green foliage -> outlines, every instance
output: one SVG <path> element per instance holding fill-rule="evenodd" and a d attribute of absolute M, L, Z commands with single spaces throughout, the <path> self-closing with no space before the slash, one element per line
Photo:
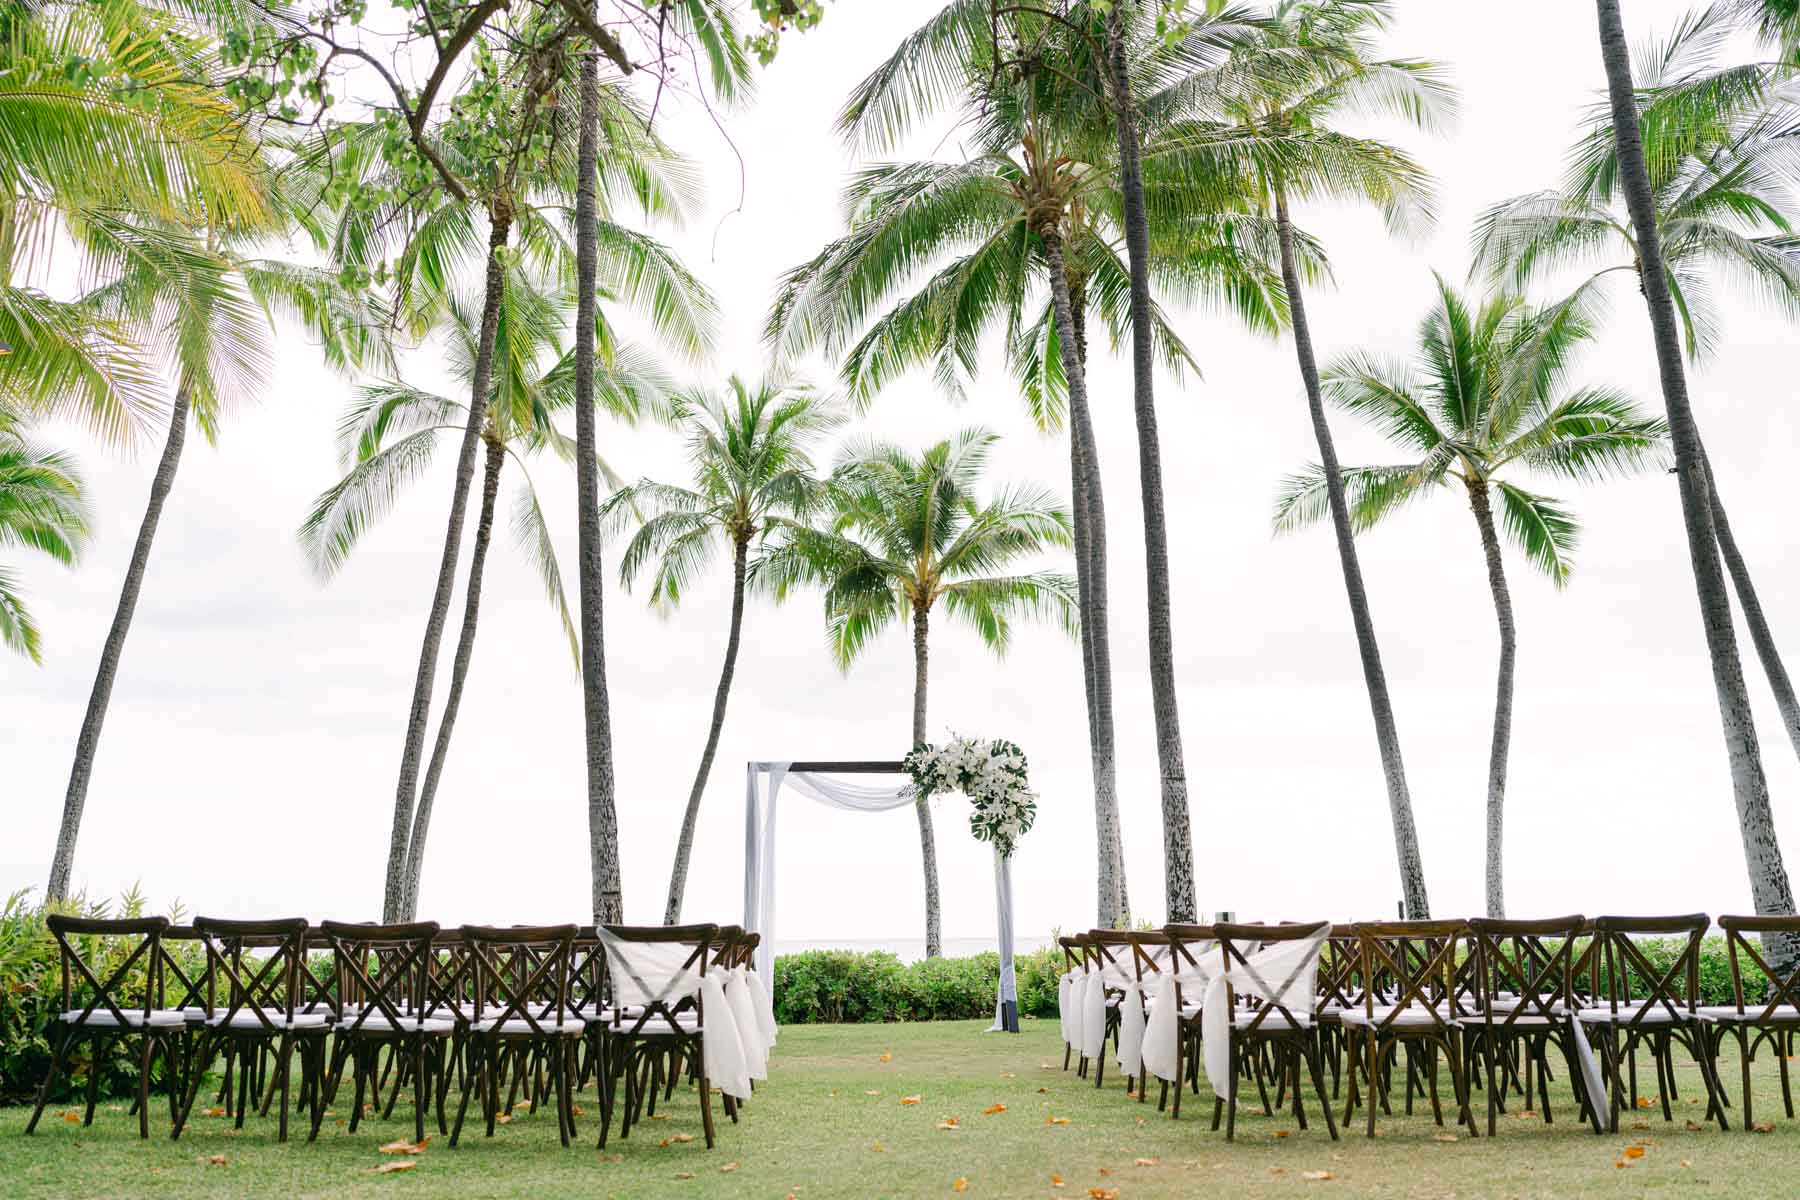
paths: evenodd
<path fill-rule="evenodd" d="M 774 969 L 774 1002 L 777 1021 L 782 1024 L 845 1023 L 977 1019 L 991 1017 L 998 984 L 999 958 L 993 951 L 962 958 L 936 958 L 903 965 L 892 953 L 815 950 L 776 958 Z M 1015 975 L 1021 1016 L 1056 1016 L 1057 979 L 1061 970 L 1061 955 L 1050 948 L 1015 957 Z"/>
<path fill-rule="evenodd" d="M 22 1103 L 33 1098 L 49 1068 L 51 1023 L 60 1009 L 60 967 L 56 944 L 46 928 L 45 917 L 53 911 L 92 917 L 136 917 L 145 914 L 145 900 L 135 888 L 114 902 L 77 899 L 50 908 L 27 904 L 25 891 L 13 893 L 0 908 L 0 1105 Z M 136 1066 L 124 1053 L 111 1053 L 96 1066 L 85 1042 L 74 1051 L 68 1072 L 55 1099 L 63 1099 L 84 1091 L 91 1072 L 99 1069 L 101 1096 L 123 1096 L 135 1092 Z M 88 939 L 89 963 L 100 978 L 107 979 L 130 950 L 105 946 L 100 939 Z M 195 942 L 170 946 L 170 951 L 191 976 L 201 971 L 203 952 Z M 147 963 L 140 962 L 121 986 L 121 995 L 141 995 Z M 161 1085 L 162 1058 L 153 1069 L 153 1086 Z"/>

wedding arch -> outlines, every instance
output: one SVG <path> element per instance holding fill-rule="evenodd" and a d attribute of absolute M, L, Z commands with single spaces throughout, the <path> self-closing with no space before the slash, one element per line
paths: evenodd
<path fill-rule="evenodd" d="M 913 805 L 924 791 L 928 796 L 948 788 L 917 785 L 913 779 L 920 766 L 918 751 L 906 761 L 752 761 L 747 764 L 744 894 L 744 928 L 762 935 L 755 965 L 763 978 L 772 981 L 775 935 L 776 819 L 782 790 L 787 787 L 831 808 L 858 813 L 885 812 Z M 1017 837 L 1029 828 L 1031 808 L 1028 803 L 1022 827 L 1017 819 L 984 819 L 980 804 L 970 820 L 977 837 L 993 843 L 995 893 L 1000 964 L 994 1022 L 988 1032 L 1019 1032 L 1016 981 L 1014 970 L 1011 853 Z M 889 785 L 859 784 L 836 776 L 901 776 L 902 782 Z M 1023 755 L 1019 755 L 1019 778 L 1023 780 Z"/>

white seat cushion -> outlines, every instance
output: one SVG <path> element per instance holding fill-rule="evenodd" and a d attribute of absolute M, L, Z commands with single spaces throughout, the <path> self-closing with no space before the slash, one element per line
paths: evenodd
<path fill-rule="evenodd" d="M 617 1023 L 609 1023 L 609 1032 L 621 1034 L 651 1036 L 668 1036 L 678 1031 L 683 1035 L 692 1036 L 703 1031 L 694 1013 L 690 1011 L 677 1014 L 673 1027 L 666 1016 L 658 1015 L 643 1021 L 641 1028 L 637 1016 L 627 1017 Z"/>
<path fill-rule="evenodd" d="M 1443 1020 L 1435 1011 L 1413 1006 L 1397 1011 L 1390 1007 L 1377 1007 L 1372 1015 L 1365 1009 L 1345 1009 L 1340 1017 L 1341 1024 L 1362 1027 L 1399 1028 L 1427 1028 L 1443 1024 Z"/>
<path fill-rule="evenodd" d="M 474 1023 L 472 1027 L 481 1033 L 497 1033 L 503 1036 L 513 1035 L 540 1034 L 548 1036 L 579 1036 L 585 1028 L 585 1021 L 578 1017 L 566 1017 L 559 1027 L 552 1016 L 539 1020 L 535 1026 L 523 1017 L 513 1017 L 502 1021 L 496 1017 L 488 1017 Z"/>
<path fill-rule="evenodd" d="M 152 1010 L 147 1016 L 143 1010 L 123 1009 L 123 1026 L 112 1012 L 102 1007 L 84 1015 L 84 1011 L 80 1009 L 67 1010 L 59 1018 L 67 1024 L 93 1028 L 176 1028 L 185 1025 L 186 1019 L 180 1010 Z"/>
<path fill-rule="evenodd" d="M 227 1011 L 221 1009 L 208 1019 L 206 1024 L 215 1028 L 227 1026 L 235 1030 L 258 1030 L 272 1026 L 278 1030 L 306 1030 L 327 1028 L 330 1022 L 330 1014 L 322 1012 L 297 1012 L 290 1020 L 284 1012 L 266 1012 L 267 1024 L 256 1012 L 243 1010 L 231 1015 L 227 1024 Z"/>
<path fill-rule="evenodd" d="M 348 1013 L 338 1022 L 339 1032 L 362 1032 L 366 1033 L 415 1032 L 448 1033 L 456 1028 L 456 1021 L 448 1016 L 436 1016 L 425 1018 L 401 1013 L 397 1026 L 387 1015 L 377 1011 L 361 1017 Z"/>
<path fill-rule="evenodd" d="M 1633 1002 L 1628 1005 L 1623 1003 L 1616 1012 L 1608 1005 L 1597 1005 L 1581 1008 L 1576 1015 L 1579 1021 L 1585 1024 L 1615 1024 L 1666 1025 L 1694 1019 L 1698 1013 L 1677 1007 L 1675 1011 L 1681 1016 L 1672 1015 L 1669 1008 L 1659 1003 L 1640 1016 L 1643 1007 L 1642 1002 Z"/>
<path fill-rule="evenodd" d="M 1258 1027 L 1258 1031 L 1277 1031 L 1309 1028 L 1313 1023 L 1313 1015 L 1303 1012 L 1292 1012 L 1286 1015 L 1278 1011 L 1270 1013 Z M 1242 1029 L 1247 1027 L 1255 1021 L 1259 1014 L 1253 1011 L 1235 1013 L 1234 1024 L 1236 1028 Z"/>
<path fill-rule="evenodd" d="M 1763 1020 L 1768 1005 L 1749 1004 L 1741 1013 L 1735 1006 L 1704 1006 L 1698 1010 L 1704 1019 L 1729 1023 L 1756 1023 Z M 1800 1010 L 1790 1004 L 1777 1007 L 1768 1019 L 1773 1022 L 1784 1023 L 1800 1023 Z"/>

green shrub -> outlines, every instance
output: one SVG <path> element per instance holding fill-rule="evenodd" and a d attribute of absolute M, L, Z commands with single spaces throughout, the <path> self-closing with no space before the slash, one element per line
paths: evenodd
<path fill-rule="evenodd" d="M 781 1024 L 977 1019 L 992 1016 L 998 983 L 999 955 L 990 951 L 965 958 L 937 958 L 904 965 L 891 953 L 814 950 L 776 958 L 773 977 L 775 1014 Z M 1061 954 L 1045 950 L 1014 957 L 1021 1016 L 1056 1016 L 1057 977 L 1061 967 Z"/>
<path fill-rule="evenodd" d="M 61 1007 L 61 979 L 57 947 L 44 922 L 49 910 L 93 917 L 136 917 L 144 914 L 144 899 L 134 888 L 115 904 L 77 899 L 50 910 L 40 905 L 27 905 L 23 891 L 11 895 L 0 910 L 0 1106 L 33 1100 L 51 1062 L 49 1031 Z M 108 1097 L 136 1094 L 136 1065 L 124 1053 L 110 1053 L 99 1065 L 100 1095 Z M 54 1100 L 65 1100 L 85 1091 L 89 1074 L 94 1070 L 87 1041 L 76 1046 Z M 107 980 L 129 952 L 121 949 L 114 953 L 97 939 L 88 939 L 89 961 L 99 979 Z M 203 951 L 193 944 L 170 948 L 191 976 L 200 969 Z M 147 963 L 141 959 L 121 986 L 121 995 L 141 996 Z M 152 1080 L 159 1085 L 164 1061 L 158 1057 Z"/>

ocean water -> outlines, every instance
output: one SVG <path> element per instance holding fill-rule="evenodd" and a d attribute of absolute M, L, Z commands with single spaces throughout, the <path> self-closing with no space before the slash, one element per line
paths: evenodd
<path fill-rule="evenodd" d="M 904 962 L 913 962 L 925 958 L 925 943 L 923 938 L 860 939 L 850 940 L 810 939 L 783 939 L 775 941 L 777 956 L 812 949 L 867 951 L 884 950 L 894 954 Z M 991 937 L 943 938 L 942 953 L 948 957 L 961 957 L 998 949 L 997 938 Z M 1037 935 L 1016 935 L 1014 942 L 1015 955 L 1027 954 L 1052 943 L 1050 934 Z"/>

